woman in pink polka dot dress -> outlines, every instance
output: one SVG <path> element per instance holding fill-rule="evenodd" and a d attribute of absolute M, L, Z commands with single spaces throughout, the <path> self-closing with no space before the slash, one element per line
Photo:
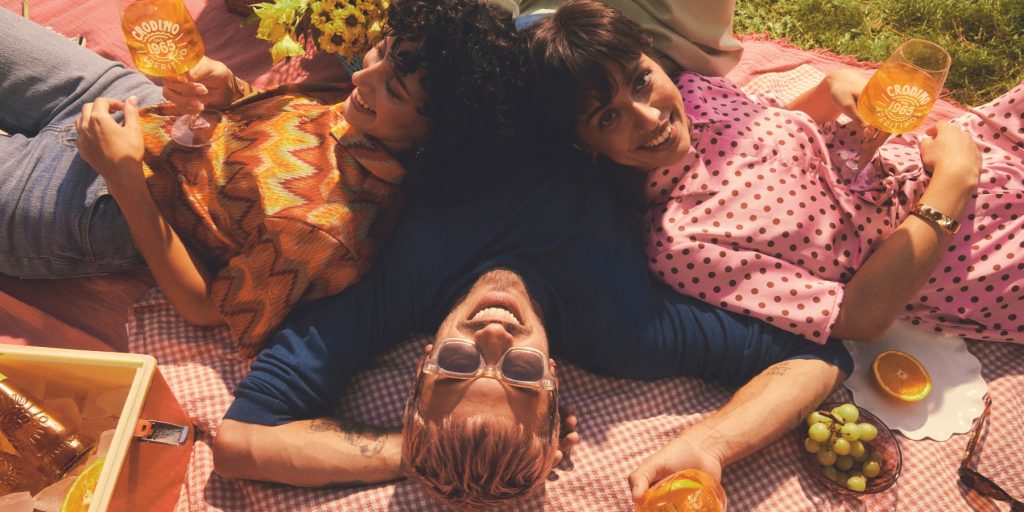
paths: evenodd
<path fill-rule="evenodd" d="M 863 172 L 850 168 L 839 155 L 862 146 L 859 121 L 841 125 L 836 120 L 843 112 L 856 120 L 855 102 L 867 79 L 852 71 L 831 73 L 819 86 L 788 105 L 749 96 L 728 80 L 683 72 L 675 84 L 649 56 L 649 42 L 639 29 L 624 31 L 614 40 L 591 38 L 585 25 L 559 27 L 565 37 L 560 46 L 531 47 L 540 80 L 549 85 L 543 101 L 549 115 L 561 111 L 563 124 L 552 121 L 550 129 L 572 139 L 576 148 L 648 174 L 646 192 L 649 204 L 646 246 L 652 271 L 675 290 L 729 310 L 753 316 L 822 344 L 831 336 L 863 340 L 876 340 L 897 317 L 930 329 L 976 339 L 1024 343 L 1024 83 L 994 101 L 926 132 L 895 136 L 883 143 Z"/>

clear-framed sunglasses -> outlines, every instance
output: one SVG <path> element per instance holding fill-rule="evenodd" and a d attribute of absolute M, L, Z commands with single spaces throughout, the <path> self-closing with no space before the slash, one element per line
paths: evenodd
<path fill-rule="evenodd" d="M 510 347 L 494 365 L 487 365 L 476 344 L 468 340 L 456 338 L 448 338 L 436 342 L 431 353 L 424 364 L 423 371 L 428 374 L 461 379 L 473 379 L 481 376 L 494 378 L 513 386 L 550 390 L 555 390 L 554 378 L 551 373 L 548 356 L 539 350 L 528 347 Z"/>

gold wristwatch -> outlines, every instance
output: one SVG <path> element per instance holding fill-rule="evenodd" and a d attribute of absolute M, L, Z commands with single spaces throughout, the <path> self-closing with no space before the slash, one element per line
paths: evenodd
<path fill-rule="evenodd" d="M 936 225 L 951 235 L 955 235 L 960 228 L 960 222 L 946 215 L 940 211 L 922 203 L 917 203 L 910 213 Z"/>

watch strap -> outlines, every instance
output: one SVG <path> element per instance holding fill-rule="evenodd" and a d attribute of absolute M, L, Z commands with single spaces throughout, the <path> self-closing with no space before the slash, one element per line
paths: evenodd
<path fill-rule="evenodd" d="M 960 222 L 946 215 L 940 211 L 926 204 L 919 203 L 914 206 L 910 213 L 916 216 L 936 225 L 951 235 L 955 235 L 960 228 Z"/>

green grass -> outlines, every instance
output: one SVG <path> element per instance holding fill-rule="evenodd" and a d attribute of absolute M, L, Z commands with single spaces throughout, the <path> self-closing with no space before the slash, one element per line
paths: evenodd
<path fill-rule="evenodd" d="M 953 99 L 964 105 L 979 105 L 996 97 L 1024 79 L 1024 0 L 738 0 L 734 25 L 737 34 L 767 34 L 773 38 L 787 38 L 792 44 L 804 48 L 824 48 L 840 55 L 851 55 L 866 61 L 884 61 L 903 40 L 914 38 L 931 40 L 944 47 L 951 54 L 952 64 L 945 85 Z"/>

